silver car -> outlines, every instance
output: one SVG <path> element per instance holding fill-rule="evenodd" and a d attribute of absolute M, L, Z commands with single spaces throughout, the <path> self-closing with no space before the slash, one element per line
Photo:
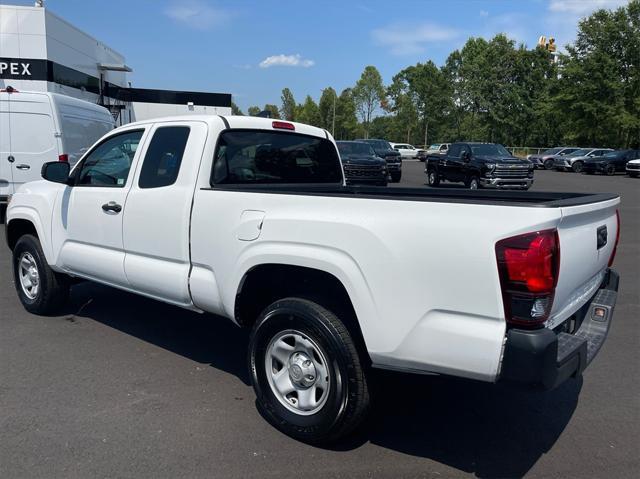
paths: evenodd
<path fill-rule="evenodd" d="M 574 152 L 564 156 L 555 158 L 554 163 L 554 169 L 561 171 L 568 171 L 570 170 L 574 172 L 579 173 L 583 171 L 584 163 L 588 159 L 602 156 L 607 153 L 613 151 L 612 149 L 583 148 L 575 151 Z"/>
<path fill-rule="evenodd" d="M 531 161 L 536 169 L 553 169 L 555 159 L 570 154 L 579 149 L 578 147 L 557 147 L 546 150 L 539 154 L 532 154 L 527 156 L 527 159 Z"/>

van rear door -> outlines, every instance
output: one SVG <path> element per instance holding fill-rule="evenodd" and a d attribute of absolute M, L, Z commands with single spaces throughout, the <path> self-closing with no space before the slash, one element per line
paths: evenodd
<path fill-rule="evenodd" d="M 6 196 L 13 194 L 13 183 L 10 159 L 11 153 L 11 142 L 9 122 L 8 98 L 9 94 L 0 91 L 0 200 L 4 200 Z"/>
<path fill-rule="evenodd" d="M 13 160 L 10 164 L 13 185 L 15 190 L 22 183 L 40 179 L 41 166 L 47 161 L 58 161 L 58 144 L 55 134 L 55 127 L 49 97 L 41 94 L 25 93 L 11 93 L 8 101 L 11 154 Z"/>

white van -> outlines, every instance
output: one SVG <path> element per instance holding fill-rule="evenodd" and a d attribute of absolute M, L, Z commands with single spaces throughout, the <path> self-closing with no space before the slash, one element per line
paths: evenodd
<path fill-rule="evenodd" d="M 0 205 L 5 202 L 20 184 L 39 179 L 42 165 L 49 161 L 67 161 L 73 165 L 92 144 L 116 126 L 113 117 L 107 109 L 93 103 L 54 93 L 17 91 L 9 87 L 0 91 Z"/>

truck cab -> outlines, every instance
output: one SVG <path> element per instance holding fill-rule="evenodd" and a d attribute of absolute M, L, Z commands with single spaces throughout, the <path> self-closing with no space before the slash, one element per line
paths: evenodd
<path fill-rule="evenodd" d="M 486 188 L 517 189 L 528 190 L 533 183 L 534 169 L 532 162 L 515 157 L 501 145 L 490 143 L 468 143 L 453 143 L 444 156 L 428 158 L 425 170 L 428 184 L 433 187 L 438 186 L 441 181 L 460 182 L 470 189 Z"/>

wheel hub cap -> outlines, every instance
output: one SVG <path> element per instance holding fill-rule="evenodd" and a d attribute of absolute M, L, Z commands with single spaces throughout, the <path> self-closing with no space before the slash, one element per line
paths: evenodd
<path fill-rule="evenodd" d="M 39 290 L 39 273 L 35 259 L 30 253 L 25 252 L 19 257 L 18 264 L 18 274 L 21 288 L 25 295 L 32 300 L 37 297 Z"/>
<path fill-rule="evenodd" d="M 315 366 L 309 357 L 305 354 L 301 352 L 296 352 L 290 356 L 288 367 L 289 375 L 291 380 L 294 385 L 304 388 L 311 387 L 315 382 L 317 378 L 317 375 Z"/>

